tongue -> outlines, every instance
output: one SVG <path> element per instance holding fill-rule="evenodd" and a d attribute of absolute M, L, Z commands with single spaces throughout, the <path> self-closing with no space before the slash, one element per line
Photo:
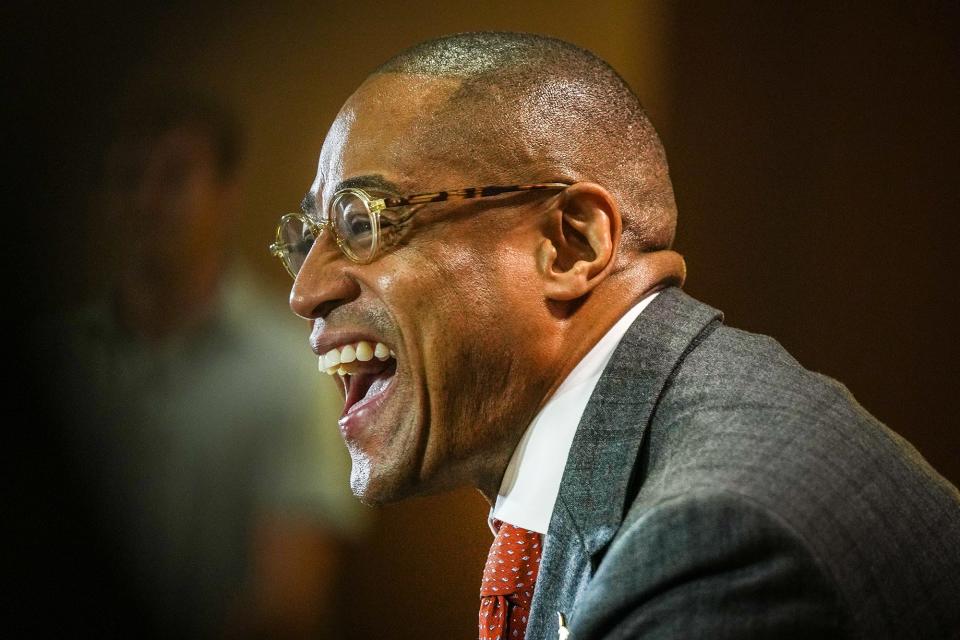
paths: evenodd
<path fill-rule="evenodd" d="M 372 379 L 371 382 L 364 395 L 364 399 L 380 393 L 385 390 L 393 373 L 392 371 L 386 371 L 380 374 L 379 374 Z"/>
<path fill-rule="evenodd" d="M 349 412 L 354 406 L 374 397 L 386 389 L 396 370 L 395 362 L 391 362 L 388 366 L 379 372 L 360 374 L 351 376 L 350 388 L 345 409 Z"/>

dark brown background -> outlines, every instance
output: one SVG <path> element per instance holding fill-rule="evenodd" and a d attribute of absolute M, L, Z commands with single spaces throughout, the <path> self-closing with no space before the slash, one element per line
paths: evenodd
<path fill-rule="evenodd" d="M 343 3 L 213 4 L 200 9 L 175 2 L 164 8 L 109 6 L 23 12 L 11 21 L 16 95 L 6 137 L 25 176 L 7 189 L 48 225 L 29 225 L 14 244 L 53 250 L 16 294 L 25 309 L 55 310 L 80 295 L 103 265 L 75 263 L 85 241 L 84 186 L 97 178 L 93 156 L 108 127 L 105 109 L 130 83 L 162 76 L 202 86 L 234 106 L 245 127 L 248 140 L 241 249 L 283 301 L 288 281 L 264 250 L 278 213 L 295 206 L 311 180 L 322 137 L 342 101 L 375 65 L 403 47 L 436 34 L 488 28 L 535 31 L 559 36 L 592 49 L 617 67 L 643 98 L 668 150 L 680 211 L 677 247 L 688 258 L 688 292 L 725 311 L 730 324 L 777 337 L 805 366 L 840 379 L 871 412 L 913 443 L 948 480 L 960 482 L 960 443 L 954 414 L 959 366 L 955 333 L 960 87 L 958 80 L 958 12 L 954 3 L 790 3 L 754 2 L 640 3 L 510 2 L 380 3 L 358 0 Z M 470 491 L 391 506 L 378 513 L 369 538 L 357 541 L 343 585 L 341 635 L 347 638 L 386 637 L 472 637 L 477 587 L 488 540 L 483 502 Z M 60 446 L 56 426 L 43 431 L 35 394 L 23 393 L 19 407 L 31 412 L 38 455 L 18 460 L 37 494 L 11 510 L 16 525 L 43 544 L 30 558 L 48 569 L 22 598 L 26 618 L 69 621 L 66 627 L 120 628 L 137 608 L 95 535 L 86 507 L 95 497 L 70 484 L 71 452 Z M 423 541 L 431 553 L 428 565 L 416 564 L 410 549 Z M 50 373 L 35 365 L 26 369 L 42 377 Z M 22 376 L 28 392 L 37 377 Z"/>

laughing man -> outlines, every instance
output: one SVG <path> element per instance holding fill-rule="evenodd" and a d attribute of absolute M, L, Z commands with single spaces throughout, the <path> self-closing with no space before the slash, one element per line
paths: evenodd
<path fill-rule="evenodd" d="M 327 134 L 302 212 L 284 216 L 273 248 L 295 279 L 290 306 L 313 324 L 311 340 L 322 369 L 341 379 L 345 402 L 339 427 L 353 460 L 352 489 L 360 499 L 374 504 L 471 485 L 488 498 L 495 538 L 481 584 L 480 638 L 718 638 L 949 638 L 960 630 L 960 495 L 912 447 L 866 412 L 838 382 L 804 369 L 772 339 L 726 327 L 720 313 L 684 294 L 685 262 L 672 249 L 677 214 L 663 146 L 635 95 L 613 69 L 593 54 L 558 40 L 523 34 L 473 32 L 422 43 L 384 63 L 350 96 Z"/>

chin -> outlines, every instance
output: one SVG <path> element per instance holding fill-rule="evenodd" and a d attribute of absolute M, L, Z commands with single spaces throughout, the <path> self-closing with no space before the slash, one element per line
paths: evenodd
<path fill-rule="evenodd" d="M 353 494 L 364 504 L 371 506 L 379 506 L 395 502 L 417 494 L 411 482 L 405 480 L 403 476 L 395 470 L 387 471 L 379 464 L 373 461 L 363 452 L 351 448 L 352 467 L 350 477 L 350 483 Z"/>
<path fill-rule="evenodd" d="M 370 506 L 380 506 L 415 497 L 423 497 L 448 491 L 469 484 L 463 481 L 458 482 L 444 474 L 427 479 L 412 469 L 404 469 L 384 463 L 377 463 L 362 452 L 351 450 L 352 463 L 350 481 L 352 493 L 364 504 Z"/>

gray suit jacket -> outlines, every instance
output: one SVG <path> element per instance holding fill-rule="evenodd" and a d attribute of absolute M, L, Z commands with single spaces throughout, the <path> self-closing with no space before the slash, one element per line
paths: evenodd
<path fill-rule="evenodd" d="M 776 341 L 723 326 L 721 314 L 674 288 L 663 291 L 638 318 L 619 345 L 590 400 L 576 434 L 545 543 L 527 638 L 557 638 L 559 612 L 565 613 L 572 640 L 599 638 L 952 638 L 960 635 L 960 494 L 930 467 L 913 448 L 866 412 L 838 382 L 802 368 Z"/>

